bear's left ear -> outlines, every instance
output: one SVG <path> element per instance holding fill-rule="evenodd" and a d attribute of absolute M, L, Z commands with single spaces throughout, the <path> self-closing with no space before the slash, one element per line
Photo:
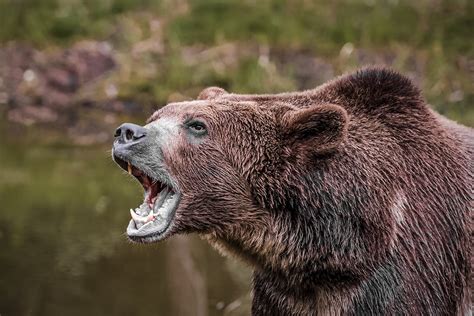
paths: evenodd
<path fill-rule="evenodd" d="M 339 106 L 331 104 L 322 104 L 324 105 L 311 106 L 307 108 L 287 111 L 281 119 L 285 143 L 297 152 L 303 151 L 311 154 L 322 155 L 330 153 L 338 148 L 347 135 L 348 118 L 346 110 Z"/>
<path fill-rule="evenodd" d="M 200 93 L 197 98 L 199 100 L 209 100 L 217 98 L 217 97 L 228 93 L 227 91 L 221 88 L 217 87 L 209 87 L 200 92 Z"/>

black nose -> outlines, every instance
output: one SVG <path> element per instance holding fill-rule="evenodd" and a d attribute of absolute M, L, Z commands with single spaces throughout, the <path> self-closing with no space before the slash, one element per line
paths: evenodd
<path fill-rule="evenodd" d="M 125 144 L 140 141 L 144 139 L 147 133 L 147 129 L 141 126 L 135 124 L 129 123 L 125 123 L 120 126 L 120 127 L 116 129 L 114 136 L 119 143 Z"/>

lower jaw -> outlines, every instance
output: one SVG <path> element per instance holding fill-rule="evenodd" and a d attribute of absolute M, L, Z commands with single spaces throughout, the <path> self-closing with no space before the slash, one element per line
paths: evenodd
<path fill-rule="evenodd" d="M 159 241 L 164 239 L 169 236 L 172 229 L 175 217 L 176 211 L 178 207 L 180 200 L 181 196 L 178 192 L 169 206 L 168 212 L 162 216 L 157 217 L 149 223 L 139 226 L 141 228 L 137 228 L 136 222 L 132 218 L 128 225 L 126 233 L 129 239 L 134 242 L 143 243 L 147 243 Z"/>
<path fill-rule="evenodd" d="M 133 242 L 142 243 L 150 243 L 160 241 L 165 239 L 169 236 L 172 229 L 173 220 L 169 221 L 166 225 L 164 229 L 153 232 L 144 233 L 140 232 L 134 228 L 135 224 L 133 220 L 130 220 L 129 224 L 127 228 L 127 235 L 129 239 Z"/>

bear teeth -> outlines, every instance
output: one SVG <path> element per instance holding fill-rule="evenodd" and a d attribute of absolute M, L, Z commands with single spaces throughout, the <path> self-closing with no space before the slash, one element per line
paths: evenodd
<path fill-rule="evenodd" d="M 146 223 L 151 221 L 155 219 L 155 213 L 154 215 L 153 210 L 152 208 L 147 216 L 141 216 L 137 214 L 136 213 L 133 209 L 130 209 L 130 213 L 133 220 L 137 223 Z"/>

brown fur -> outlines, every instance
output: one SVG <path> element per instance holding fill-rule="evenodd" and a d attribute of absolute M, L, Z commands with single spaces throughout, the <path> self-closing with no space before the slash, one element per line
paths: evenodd
<path fill-rule="evenodd" d="M 170 104 L 153 115 L 149 121 L 168 116 L 180 118 L 199 117 L 207 122 L 209 136 L 198 144 L 190 144 L 183 135 L 171 149 L 163 151 L 165 164 L 183 192 L 183 199 L 177 213 L 172 233 L 198 232 L 219 249 L 242 258 L 255 267 L 253 315 L 333 315 L 346 314 L 369 315 L 461 315 L 469 313 L 470 242 L 473 183 L 473 131 L 439 116 L 429 109 L 416 87 L 406 78 L 390 70 L 371 68 L 338 78 L 313 90 L 272 95 L 247 95 L 229 94 L 219 88 L 208 88 L 201 93 L 198 101 Z"/>

